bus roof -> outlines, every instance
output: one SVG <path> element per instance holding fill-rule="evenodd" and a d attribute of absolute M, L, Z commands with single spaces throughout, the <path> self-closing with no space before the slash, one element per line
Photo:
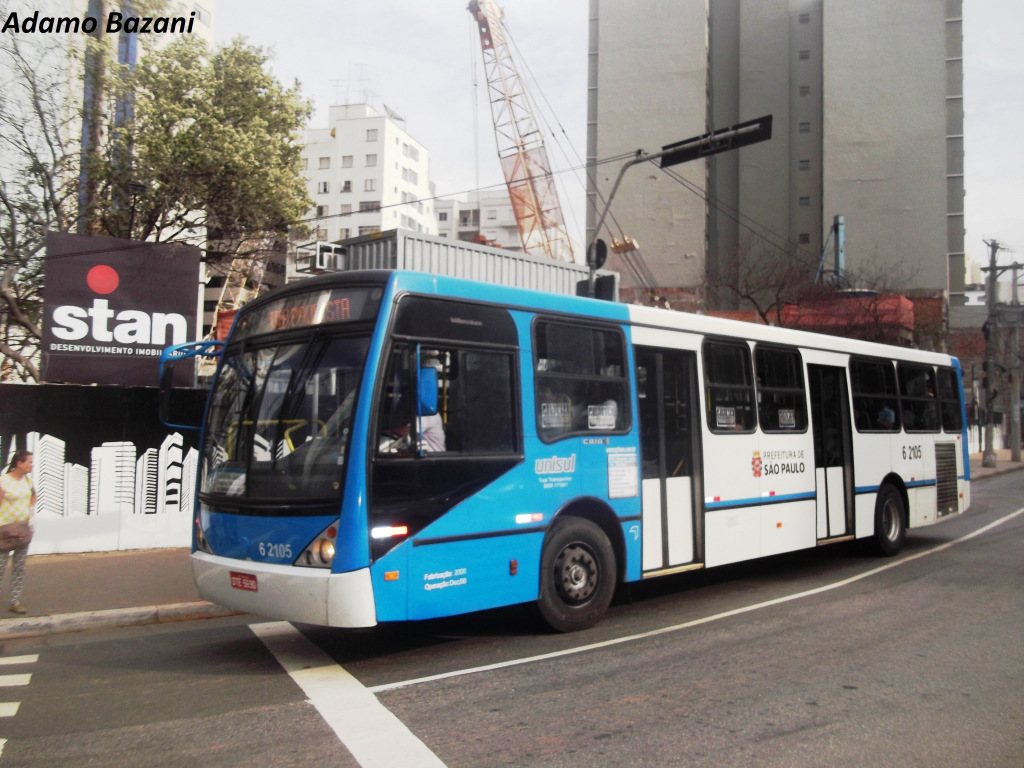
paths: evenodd
<path fill-rule="evenodd" d="M 527 311 L 573 315 L 632 325 L 669 329 L 706 336 L 722 336 L 872 357 L 894 358 L 928 364 L 949 364 L 954 358 L 945 354 L 860 340 L 666 309 L 569 296 L 427 273 L 395 270 L 368 270 L 333 273 L 301 280 L 273 291 L 246 305 L 243 311 L 257 308 L 265 303 L 288 295 L 314 291 L 328 286 L 350 284 L 371 284 L 390 285 L 393 294 L 412 293 L 452 297 L 472 301 L 484 301 Z"/>

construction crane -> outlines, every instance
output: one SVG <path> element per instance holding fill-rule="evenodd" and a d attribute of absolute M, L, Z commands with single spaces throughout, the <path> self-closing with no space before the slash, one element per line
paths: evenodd
<path fill-rule="evenodd" d="M 484 66 L 499 158 L 505 178 L 524 251 L 533 254 L 541 254 L 556 260 L 573 261 L 572 245 L 566 231 L 554 181 L 548 162 L 542 133 L 535 118 L 507 42 L 502 20 L 502 10 L 491 0 L 471 0 L 468 9 L 476 20 L 480 35 Z"/>
<path fill-rule="evenodd" d="M 262 280 L 271 248 L 266 244 L 262 244 L 268 247 L 233 255 L 227 270 L 223 275 L 225 279 L 213 318 L 210 330 L 204 340 L 224 340 L 234 316 L 239 308 L 258 295 L 262 286 Z M 197 366 L 197 374 L 201 377 L 213 376 L 216 366 L 217 359 L 199 356 Z"/>

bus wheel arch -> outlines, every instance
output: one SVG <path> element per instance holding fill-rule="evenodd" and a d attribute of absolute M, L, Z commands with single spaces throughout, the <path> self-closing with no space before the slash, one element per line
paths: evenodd
<path fill-rule="evenodd" d="M 908 523 L 908 496 L 905 486 L 898 477 L 890 476 L 881 484 L 876 500 L 874 520 L 874 532 L 871 540 L 872 548 L 876 554 L 887 557 L 895 556 L 903 549 Z"/>
<path fill-rule="evenodd" d="M 537 607 L 542 619 L 556 631 L 567 632 L 585 629 L 593 625 L 603 617 L 613 597 L 619 573 L 615 546 L 605 527 L 593 518 L 593 509 L 588 503 L 565 509 L 553 520 L 545 534 L 541 557 L 541 568 Z"/>

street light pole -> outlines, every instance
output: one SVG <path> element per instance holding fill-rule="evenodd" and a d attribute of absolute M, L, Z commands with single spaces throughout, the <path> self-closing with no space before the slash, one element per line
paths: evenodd
<path fill-rule="evenodd" d="M 592 254 L 596 254 L 600 231 L 626 170 L 640 163 L 660 159 L 660 167 L 664 168 L 771 139 L 772 115 L 763 117 L 664 146 L 660 152 L 648 154 L 642 149 L 636 151 L 635 157 L 625 162 L 621 168 L 594 229 L 594 238 L 588 249 L 588 295 L 592 298 L 595 294 L 596 271 L 598 267 Z M 626 237 L 623 250 L 630 250 L 632 241 Z"/>

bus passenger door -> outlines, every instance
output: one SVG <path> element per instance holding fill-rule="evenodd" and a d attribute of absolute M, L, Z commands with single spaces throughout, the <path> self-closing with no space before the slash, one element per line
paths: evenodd
<path fill-rule="evenodd" d="M 853 461 L 849 407 L 845 368 L 840 367 L 808 364 L 808 374 L 814 443 L 817 508 L 817 537 L 819 541 L 854 535 L 853 512 Z"/>
<path fill-rule="evenodd" d="M 702 521 L 694 511 L 700 508 L 695 502 L 699 492 L 699 451 L 697 414 L 696 353 L 685 350 L 636 346 L 635 350 L 642 467 L 642 519 L 643 541 L 642 569 L 645 573 L 676 568 L 703 561 Z"/>

